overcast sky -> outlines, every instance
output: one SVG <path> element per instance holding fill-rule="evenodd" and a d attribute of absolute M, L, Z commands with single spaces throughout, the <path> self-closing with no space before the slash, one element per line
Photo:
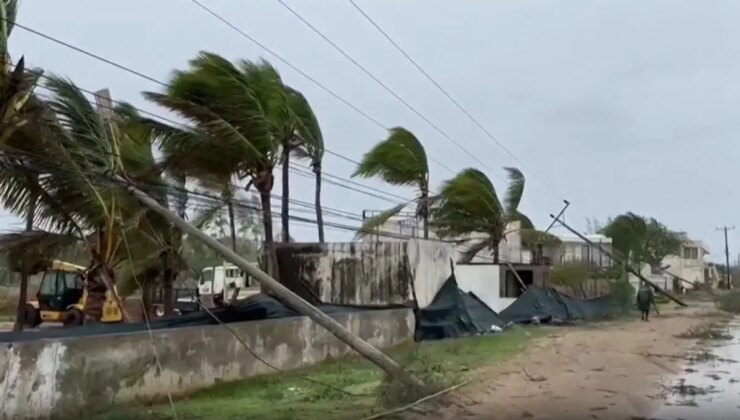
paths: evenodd
<path fill-rule="evenodd" d="M 449 102 L 345 0 L 285 1 L 492 170 L 487 171 L 501 193 L 505 190 L 502 166 L 519 166 L 528 177 L 522 210 L 543 228 L 549 223 L 549 214 L 558 212 L 564 198 L 572 201 L 566 220 L 585 230 L 587 217 L 602 220 L 627 210 L 654 217 L 709 244 L 716 260 L 724 245 L 716 226 L 735 223 L 738 205 L 740 108 L 740 1 L 645 0 L 387 1 L 357 0 L 358 4 L 525 165 L 519 165 Z M 173 68 L 181 68 L 201 50 L 213 51 L 231 59 L 268 59 L 276 65 L 287 83 L 303 91 L 319 116 L 328 149 L 356 160 L 386 133 L 245 38 L 186 0 L 23 0 L 18 22 L 105 56 L 165 82 Z M 275 0 L 202 0 L 206 5 L 383 124 L 404 126 L 414 132 L 426 147 L 428 155 L 455 170 L 479 165 L 349 62 Z M 114 98 L 127 100 L 144 109 L 168 115 L 142 99 L 139 92 L 161 87 L 18 29 L 11 38 L 13 57 L 24 54 L 28 63 L 71 78 L 84 89 L 110 88 Z M 363 209 L 388 209 L 390 203 L 331 185 L 324 186 L 324 205 L 360 214 Z M 354 165 L 328 155 L 323 166 L 329 174 L 349 178 Z M 313 182 L 294 175 L 293 198 L 313 201 Z M 315 227 L 294 225 L 292 234 L 298 240 L 314 240 Z M 453 174 L 432 163 L 432 182 L 435 187 Z M 411 198 L 412 190 L 396 189 L 368 180 L 367 184 Z M 349 240 L 353 234 L 328 229 L 328 240 Z M 733 231 L 730 237 L 733 259 L 739 248 Z M 0 220 L 6 228 L 17 227 L 7 215 Z M 336 223 L 356 224 L 349 220 L 328 218 Z"/>

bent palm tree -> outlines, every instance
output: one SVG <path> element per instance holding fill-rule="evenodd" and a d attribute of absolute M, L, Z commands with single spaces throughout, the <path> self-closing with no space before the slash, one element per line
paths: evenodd
<path fill-rule="evenodd" d="M 463 253 L 460 262 L 469 262 L 482 250 L 487 248 L 492 250 L 494 263 L 499 263 L 499 244 L 503 238 L 506 221 L 505 210 L 498 197 L 494 186 L 488 177 L 482 172 L 476 169 L 469 168 L 460 172 L 453 178 L 445 182 L 442 187 L 437 205 L 432 209 L 432 214 L 438 234 L 442 238 L 448 238 L 461 239 L 470 244 Z M 465 239 L 475 236 L 471 239 Z"/>
<path fill-rule="evenodd" d="M 290 107 L 296 122 L 296 137 L 299 143 L 298 147 L 294 149 L 299 158 L 306 158 L 310 160 L 312 170 L 315 176 L 315 207 L 319 242 L 324 244 L 324 229 L 321 202 L 322 163 L 325 150 L 321 128 L 315 115 L 309 103 L 301 93 L 291 88 L 287 88 Z M 289 184 L 287 163 L 284 159 L 283 176 L 283 232 L 287 232 L 288 210 L 288 191 L 285 186 Z"/>
<path fill-rule="evenodd" d="M 278 275 L 275 253 L 271 205 L 270 201 L 274 178 L 273 171 L 280 159 L 281 139 L 293 134 L 294 130 L 283 122 L 291 120 L 286 89 L 277 71 L 267 62 L 254 63 L 246 60 L 233 63 L 215 54 L 204 52 L 191 61 L 188 70 L 175 72 L 164 94 L 147 92 L 146 97 L 188 119 L 203 136 L 199 142 L 188 146 L 195 155 L 190 155 L 191 164 L 207 174 L 209 168 L 220 166 L 228 169 L 231 174 L 241 180 L 249 178 L 249 185 L 254 185 L 260 195 L 267 253 L 267 268 L 274 276 Z M 209 153 L 196 153 L 199 149 Z"/>
<path fill-rule="evenodd" d="M 554 235 L 538 230 L 527 216 L 520 212 L 519 209 L 525 188 L 526 180 L 524 175 L 519 169 L 511 167 L 506 167 L 509 182 L 506 194 L 504 198 L 505 223 L 508 225 L 514 222 L 519 222 L 519 233 L 521 238 L 522 246 L 534 253 L 537 247 L 541 245 L 549 246 L 559 244 L 560 240 Z"/>
<path fill-rule="evenodd" d="M 425 150 L 420 141 L 409 131 L 401 127 L 395 127 L 390 130 L 389 137 L 375 145 L 370 151 L 366 153 L 352 177 L 359 176 L 365 178 L 377 176 L 389 184 L 399 186 L 415 186 L 419 193 L 414 200 L 417 205 L 417 216 L 422 218 L 423 222 L 424 238 L 429 239 L 429 211 L 430 207 L 429 186 L 429 167 Z M 359 232 L 361 236 L 371 233 L 384 224 L 392 217 L 400 212 L 408 203 L 402 203 L 370 219 L 364 223 Z"/>

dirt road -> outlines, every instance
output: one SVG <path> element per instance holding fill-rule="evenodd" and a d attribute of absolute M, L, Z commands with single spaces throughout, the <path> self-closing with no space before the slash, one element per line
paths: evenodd
<path fill-rule="evenodd" d="M 607 323 L 590 326 L 553 328 L 553 334 L 537 343 L 515 358 L 499 366 L 483 369 L 479 380 L 452 396 L 453 405 L 409 418 L 454 419 L 613 419 L 648 418 L 663 402 L 665 388 L 661 386 L 679 373 L 680 360 L 647 355 L 679 354 L 693 346 L 695 341 L 674 337 L 690 328 L 716 319 L 707 315 L 715 311 L 713 307 L 698 303 L 689 308 L 662 310 L 663 314 L 647 323 L 639 321 Z"/>

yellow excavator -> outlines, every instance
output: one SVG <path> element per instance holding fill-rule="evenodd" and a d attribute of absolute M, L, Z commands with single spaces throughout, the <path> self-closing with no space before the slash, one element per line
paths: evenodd
<path fill-rule="evenodd" d="M 86 267 L 80 266 L 55 259 L 43 273 L 43 277 L 36 296 L 38 300 L 27 302 L 24 318 L 24 325 L 36 327 L 43 323 L 61 323 L 65 326 L 75 326 L 84 324 L 83 310 L 87 297 L 85 282 Z M 121 322 L 124 318 L 115 300 L 113 294 L 109 289 L 106 293 L 106 300 L 103 307 L 101 322 L 106 323 Z"/>

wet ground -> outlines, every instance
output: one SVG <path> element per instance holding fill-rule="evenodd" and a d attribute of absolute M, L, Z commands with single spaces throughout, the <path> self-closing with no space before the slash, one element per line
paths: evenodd
<path fill-rule="evenodd" d="M 681 374 L 670 382 L 662 384 L 666 402 L 651 418 L 663 420 L 722 419 L 733 419 L 740 418 L 740 360 L 740 319 L 736 319 L 718 327 L 716 337 L 722 338 L 717 340 L 702 340 L 689 353 L 677 356 L 684 359 Z"/>

